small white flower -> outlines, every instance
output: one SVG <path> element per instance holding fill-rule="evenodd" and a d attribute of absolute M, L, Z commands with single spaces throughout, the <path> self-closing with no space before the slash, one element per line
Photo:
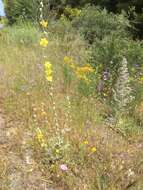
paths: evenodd
<path fill-rule="evenodd" d="M 128 177 L 131 177 L 135 175 L 134 171 L 131 169 L 130 168 L 127 172 Z"/>
<path fill-rule="evenodd" d="M 41 7 L 44 7 L 43 1 L 40 2 Z"/>

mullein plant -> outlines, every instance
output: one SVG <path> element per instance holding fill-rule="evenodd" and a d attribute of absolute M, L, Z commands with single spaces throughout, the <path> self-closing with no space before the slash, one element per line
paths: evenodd
<path fill-rule="evenodd" d="M 45 150 L 46 160 L 55 163 L 59 160 L 63 158 L 63 151 L 64 153 L 69 145 L 67 144 L 69 143 L 64 142 L 64 138 L 61 133 L 60 128 L 59 120 L 58 118 L 57 107 L 55 99 L 54 88 L 53 81 L 54 77 L 54 73 L 53 66 L 50 61 L 47 60 L 46 54 L 44 50 L 45 50 L 48 45 L 48 37 L 47 39 L 48 34 L 47 30 L 48 26 L 48 22 L 44 19 L 43 12 L 44 5 L 42 0 L 40 3 L 40 24 L 42 28 L 43 34 L 43 36 L 40 41 L 40 45 L 43 49 L 43 53 L 42 56 L 44 60 L 44 73 L 47 84 L 49 88 L 49 94 L 52 106 L 52 127 L 54 136 L 47 140 L 45 137 L 45 135 L 39 127 L 37 127 L 36 131 L 36 135 L 38 143 L 40 144 L 41 148 Z M 68 98 L 68 107 L 67 118 L 69 118 L 70 101 Z"/>
<path fill-rule="evenodd" d="M 132 94 L 133 90 L 130 85 L 130 78 L 128 68 L 128 63 L 126 58 L 124 57 L 121 63 L 121 65 L 118 72 L 118 76 L 117 81 L 115 85 L 115 89 L 113 91 L 113 100 L 114 104 L 113 106 L 115 109 L 116 118 L 118 122 L 121 122 L 121 118 L 123 119 L 125 115 L 126 118 L 126 116 L 129 111 L 130 105 L 134 98 Z"/>
<path fill-rule="evenodd" d="M 44 61 L 44 70 L 45 78 L 48 83 L 49 89 L 49 94 L 51 98 L 52 103 L 53 115 L 53 125 L 54 125 L 53 129 L 55 129 L 55 133 L 59 133 L 59 126 L 58 117 L 56 109 L 56 104 L 54 98 L 53 78 L 53 66 L 47 59 L 45 55 L 45 51 L 44 51 L 47 46 L 48 46 L 49 42 L 47 37 L 48 35 L 47 29 L 48 27 L 48 21 L 45 20 L 43 14 L 44 4 L 42 0 L 40 3 L 40 25 L 42 29 L 43 33 L 43 37 L 41 38 L 39 43 L 40 45 L 43 49 L 43 53 L 42 55 L 45 60 Z M 41 130 L 42 129 L 38 128 L 36 130 L 36 134 L 38 141 L 41 146 L 46 148 L 46 143 L 44 135 Z"/>

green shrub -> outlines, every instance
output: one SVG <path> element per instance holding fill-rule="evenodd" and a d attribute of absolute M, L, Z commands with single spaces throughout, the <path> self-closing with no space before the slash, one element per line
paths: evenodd
<path fill-rule="evenodd" d="M 74 35 L 74 39 L 77 31 L 72 27 L 72 26 L 71 22 L 64 16 L 61 17 L 61 18 L 57 20 L 51 19 L 49 23 L 50 24 L 49 31 L 54 37 L 57 36 L 63 40 L 67 35 L 69 36 Z M 71 39 L 70 40 L 71 42 Z"/>
<path fill-rule="evenodd" d="M 92 47 L 91 54 L 91 58 L 90 62 L 95 69 L 96 69 L 96 73 L 95 77 L 96 77 L 97 86 L 102 83 L 102 88 L 100 92 L 103 90 L 103 93 L 107 95 L 112 95 L 112 88 L 114 85 L 118 76 L 118 70 L 123 57 L 126 57 L 128 62 L 128 66 L 131 79 L 133 85 L 136 87 L 136 83 L 137 81 L 140 77 L 142 72 L 143 54 L 143 49 L 142 42 L 134 41 L 129 38 L 125 38 L 118 36 L 114 34 L 115 35 L 106 36 L 104 39 L 95 41 Z"/>
<path fill-rule="evenodd" d="M 29 0 L 31 1 L 27 0 L 5 0 L 5 2 L 6 14 L 10 24 L 12 24 L 18 20 L 20 19 L 25 20 L 33 20 L 37 19 L 39 3 L 39 0 Z"/>
<path fill-rule="evenodd" d="M 6 14 L 10 24 L 12 24 L 16 22 L 17 20 L 21 19 L 25 21 L 26 20 L 30 20 L 34 21 L 39 19 L 40 15 L 40 0 L 5 0 L 5 4 Z M 66 2 L 65 2 L 61 0 L 60 1 L 54 0 L 44 0 L 42 1 L 44 5 L 43 10 L 43 14 L 46 19 L 51 13 L 53 17 L 53 11 L 55 12 L 54 15 L 56 15 L 56 16 L 61 13 L 65 6 L 66 6 Z M 49 11 L 50 8 L 50 13 Z"/>
<path fill-rule="evenodd" d="M 128 27 L 130 27 L 129 21 L 123 14 L 117 15 L 116 15 L 112 13 L 108 13 L 106 9 L 102 10 L 100 8 L 93 6 L 86 6 L 86 7 L 82 9 L 80 16 L 76 18 L 73 22 L 73 25 L 77 27 L 81 33 L 85 38 L 87 40 L 91 43 L 92 43 L 97 39 L 98 39 L 102 40 L 105 36 L 110 35 L 116 32 L 119 35 L 123 37 L 128 36 L 129 36 Z"/>

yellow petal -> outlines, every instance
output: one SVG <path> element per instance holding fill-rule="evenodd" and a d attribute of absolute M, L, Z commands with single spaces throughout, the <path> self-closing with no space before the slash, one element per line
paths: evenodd
<path fill-rule="evenodd" d="M 47 76 L 46 79 L 50 82 L 54 81 L 53 80 L 53 77 L 51 76 Z"/>
<path fill-rule="evenodd" d="M 96 147 L 92 147 L 91 150 L 92 153 L 95 153 L 97 151 Z"/>
<path fill-rule="evenodd" d="M 48 22 L 43 20 L 40 22 L 41 26 L 43 26 L 45 28 L 49 27 L 48 26 Z"/>

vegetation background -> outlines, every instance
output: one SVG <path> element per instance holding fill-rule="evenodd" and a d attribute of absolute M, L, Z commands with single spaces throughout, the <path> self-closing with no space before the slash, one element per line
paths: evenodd
<path fill-rule="evenodd" d="M 2 110 L 0 112 L 0 190 L 43 190 L 47 189 L 62 190 L 142 190 L 143 186 L 143 91 L 143 10 L 143 0 L 124 1 L 120 0 L 91 0 L 19 0 L 4 0 L 7 18 L 3 18 L 0 22 L 4 23 L 5 27 L 0 32 L 0 91 L 0 103 Z"/>
<path fill-rule="evenodd" d="M 135 37 L 139 37 L 142 38 L 143 24 L 143 12 L 142 7 L 143 9 L 143 4 L 142 0 L 126 0 L 128 1 L 120 0 L 113 0 L 115 1 L 109 0 L 80 0 L 76 1 L 72 0 L 44 0 L 44 2 L 45 6 L 50 6 L 50 10 L 56 10 L 60 15 L 63 11 L 65 7 L 65 6 L 76 7 L 81 8 L 87 4 L 95 5 L 100 7 L 105 8 L 110 12 L 116 13 L 120 13 L 124 10 L 128 15 L 130 20 L 134 27 L 135 27 L 133 31 L 134 31 Z M 9 22 L 12 23 L 18 18 L 24 16 L 22 17 L 33 19 L 37 18 L 37 13 L 38 9 L 37 9 L 39 1 L 40 0 L 34 0 L 36 1 L 30 0 L 31 1 L 25 0 L 26 1 L 18 0 L 5 0 L 7 15 L 9 19 Z M 47 8 L 45 7 L 45 11 Z"/>

